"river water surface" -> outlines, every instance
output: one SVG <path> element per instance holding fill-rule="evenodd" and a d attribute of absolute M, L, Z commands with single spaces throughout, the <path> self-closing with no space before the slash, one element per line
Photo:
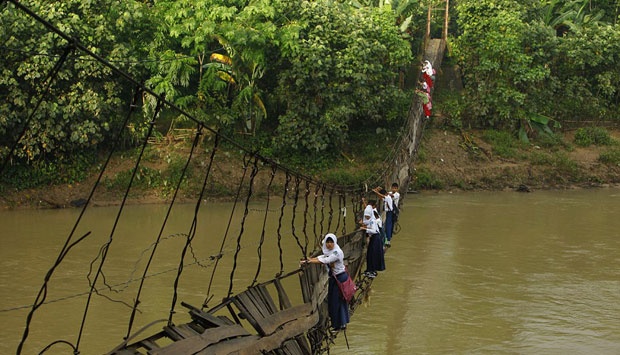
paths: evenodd
<path fill-rule="evenodd" d="M 375 279 L 369 300 L 357 309 L 347 331 L 349 350 L 341 333 L 332 347 L 333 354 L 620 354 L 620 189 L 597 189 L 593 190 L 481 193 L 426 193 L 407 196 L 401 214 L 401 230 L 394 238 L 386 257 L 387 270 Z M 27 315 L 48 269 L 52 266 L 78 214 L 79 210 L 45 210 L 41 211 L 1 211 L 0 290 L 0 354 L 14 354 L 23 333 Z M 116 301 L 95 297 L 80 344 L 81 354 L 103 354 L 121 342 L 127 330 L 128 304 L 132 304 L 134 292 L 122 292 L 136 287 L 135 279 L 148 257 L 135 258 L 143 250 L 147 256 L 159 227 L 159 221 L 166 211 L 166 206 L 126 206 L 126 224 L 119 224 L 121 238 L 113 244 L 104 274 L 110 289 L 100 286 L 100 293 Z M 55 272 L 46 296 L 46 302 L 34 316 L 24 354 L 37 354 L 51 341 L 61 338 L 74 343 L 82 318 L 89 284 L 86 276 L 89 264 L 98 265 L 96 256 L 109 236 L 110 223 L 117 215 L 114 207 L 93 208 L 78 235 L 91 231 L 92 243 L 76 246 Z M 187 205 L 172 217 L 150 276 L 143 293 L 157 296 L 145 298 L 138 318 L 140 325 L 169 316 L 172 283 L 176 274 L 178 251 L 184 240 L 174 234 L 180 231 L 188 233 L 194 206 Z M 221 241 L 202 241 L 197 238 L 194 246 L 196 258 L 188 257 L 184 279 L 179 288 L 179 299 L 198 306 L 204 301 L 210 273 L 214 262 L 202 256 L 217 254 Z M 247 240 L 237 267 L 235 291 L 242 290 L 256 273 L 256 241 Z M 197 233 L 225 228 L 230 204 L 208 205 Z M 273 238 L 268 237 L 263 251 L 262 279 L 270 278 L 279 268 L 279 253 Z M 215 281 L 209 293 L 220 296 L 228 290 L 232 263 L 223 260 L 217 272 L 224 275 Z M 296 250 L 297 240 L 283 240 L 285 270 L 292 270 L 300 256 Z M 246 225 L 259 238 L 263 214 L 257 212 Z M 45 354 L 72 354 L 70 347 L 55 346 Z M 233 230 L 225 251 L 233 252 L 238 231 Z M 150 333 L 162 328 L 159 323 Z"/>

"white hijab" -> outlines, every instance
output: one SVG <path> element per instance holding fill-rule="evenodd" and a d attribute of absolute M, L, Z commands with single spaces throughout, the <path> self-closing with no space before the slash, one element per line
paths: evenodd
<path fill-rule="evenodd" d="M 424 65 L 422 71 L 428 75 L 431 76 L 433 75 L 433 68 L 431 63 L 429 62 L 431 61 L 426 60 L 424 63 Z"/>
<path fill-rule="evenodd" d="M 345 271 L 344 260 L 344 255 L 341 249 L 337 243 L 337 237 L 332 233 L 327 233 L 322 242 L 322 247 L 323 255 L 318 256 L 319 261 L 325 264 L 331 265 L 332 269 L 332 273 L 335 275 L 339 274 Z M 334 242 L 334 248 L 330 250 L 326 245 L 327 238 L 331 238 Z"/>
<path fill-rule="evenodd" d="M 367 205 L 364 211 L 364 219 L 363 221 L 369 229 L 365 230 L 370 234 L 375 234 L 379 232 L 378 230 L 378 226 L 376 218 L 374 215 L 374 210 L 372 206 L 371 205 Z M 367 221 L 366 216 L 370 217 Z"/>
<path fill-rule="evenodd" d="M 370 220 L 373 221 L 375 220 L 374 211 L 373 207 L 371 205 L 367 205 L 365 208 L 364 213 L 364 218 L 365 216 L 369 216 L 371 217 Z"/>

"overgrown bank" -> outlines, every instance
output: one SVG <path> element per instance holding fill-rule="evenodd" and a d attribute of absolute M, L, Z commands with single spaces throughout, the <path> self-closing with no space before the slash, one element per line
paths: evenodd
<path fill-rule="evenodd" d="M 444 126 L 440 121 L 434 121 L 427 126 L 415 166 L 414 181 L 410 186 L 412 190 L 487 190 L 526 189 L 530 190 L 584 187 L 598 187 L 620 184 L 620 130 L 590 129 L 575 130 L 523 145 L 509 134 L 498 131 L 460 131 Z M 170 200 L 182 171 L 187 150 L 187 141 L 154 144 L 147 149 L 127 203 L 162 203 Z M 94 165 L 87 177 L 80 181 L 19 190 L 4 185 L 0 205 L 4 208 L 58 208 L 79 205 L 88 197 L 99 172 L 100 165 Z M 375 141 L 364 140 L 364 149 L 352 147 L 328 168 L 315 168 L 314 174 L 335 182 L 355 180 L 372 170 L 380 154 L 383 138 L 380 134 Z M 93 205 L 107 205 L 121 203 L 134 163 L 125 152 L 111 160 L 92 201 Z M 241 177 L 242 156 L 233 151 L 223 152 L 227 160 L 214 164 L 204 198 L 220 200 L 232 198 L 237 183 Z M 208 151 L 204 150 L 197 155 L 177 198 L 181 201 L 195 201 L 200 192 Z M 255 185 L 258 196 L 266 191 L 268 181 L 258 180 Z"/>
<path fill-rule="evenodd" d="M 527 144 L 521 142 L 507 133 L 495 131 L 455 131 L 438 127 L 426 132 L 416 166 L 415 185 L 417 189 L 503 190 L 508 189 L 525 190 L 585 187 L 597 187 L 620 184 L 620 130 L 608 130 L 600 128 L 585 128 L 559 133 L 554 137 L 542 138 Z"/>

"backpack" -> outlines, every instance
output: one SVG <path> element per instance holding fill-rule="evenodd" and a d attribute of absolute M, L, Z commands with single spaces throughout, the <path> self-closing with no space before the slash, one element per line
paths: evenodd
<path fill-rule="evenodd" d="M 392 219 L 392 223 L 396 223 L 396 222 L 398 219 L 400 211 L 398 207 L 395 203 L 393 206 L 392 216 L 393 215 Z"/>

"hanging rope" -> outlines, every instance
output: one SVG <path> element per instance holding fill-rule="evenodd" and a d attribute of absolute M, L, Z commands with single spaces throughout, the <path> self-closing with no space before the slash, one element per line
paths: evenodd
<path fill-rule="evenodd" d="M 323 228 L 325 220 L 325 215 L 324 211 L 325 207 L 325 193 L 326 187 L 325 185 L 321 185 L 321 204 L 320 211 L 321 215 L 320 224 L 320 230 L 318 235 L 318 239 L 319 238 L 324 235 L 324 230 Z"/>
<path fill-rule="evenodd" d="M 72 45 L 66 47 L 62 55 L 49 72 L 43 82 L 44 89 L 40 94 L 39 98 L 36 103 L 34 108 L 25 122 L 21 132 L 20 132 L 4 160 L 3 164 L 0 168 L 0 176 L 3 173 L 10 159 L 13 155 L 19 143 L 25 135 L 32 120 L 39 107 L 48 93 L 51 86 L 68 57 L 76 48 Z"/>
<path fill-rule="evenodd" d="M 287 204 L 287 200 L 290 182 L 291 182 L 291 176 L 289 172 L 286 172 L 285 177 L 285 184 L 283 189 L 282 198 L 282 203 L 280 209 L 280 214 L 278 219 L 277 236 L 277 243 L 279 254 L 280 270 L 276 276 L 278 277 L 282 275 L 284 267 L 283 260 L 283 253 L 281 241 L 282 241 L 282 235 L 281 231 L 282 227 L 282 222 L 284 215 L 285 208 Z"/>
<path fill-rule="evenodd" d="M 236 207 L 240 197 L 241 191 L 247 172 L 247 165 L 246 156 L 243 160 L 243 174 L 239 183 L 237 191 L 235 197 L 233 206 L 230 213 L 228 223 L 220 246 L 220 250 L 219 255 L 221 256 L 231 226 L 233 217 L 236 210 Z M 207 291 L 207 295 L 203 303 L 202 308 L 203 310 L 208 307 L 208 301 L 214 296 L 210 294 L 211 287 L 217 267 L 219 263 L 219 257 L 212 272 L 209 283 Z"/>
<path fill-rule="evenodd" d="M 327 230 L 330 231 L 332 230 L 331 227 L 333 219 L 334 213 L 333 204 L 334 192 L 334 188 L 330 189 L 329 198 L 329 204 L 328 221 Z"/>
<path fill-rule="evenodd" d="M 127 332 L 125 338 L 130 336 L 137 309 L 140 302 L 140 298 L 146 277 L 148 271 L 152 262 L 163 234 L 165 228 L 180 189 L 181 185 L 184 180 L 195 150 L 202 134 L 202 126 L 200 123 L 196 128 L 196 132 L 191 149 L 178 181 L 171 201 L 168 206 L 166 214 L 146 265 L 145 266 L 142 276 L 141 281 L 136 294 L 135 300 L 129 320 Z"/>
<path fill-rule="evenodd" d="M 237 238 L 237 248 L 235 254 L 233 258 L 233 265 L 232 270 L 230 275 L 230 279 L 228 293 L 228 299 L 232 296 L 233 283 L 234 279 L 234 275 L 236 270 L 239 251 L 241 250 L 241 239 L 243 235 L 245 222 L 248 214 L 248 205 L 253 193 L 253 183 L 257 173 L 258 173 L 258 157 L 254 155 L 254 161 L 248 184 L 248 192 L 246 196 L 244 214 L 241 221 L 240 227 L 240 231 Z"/>
<path fill-rule="evenodd" d="M 173 294 L 168 321 L 169 325 L 171 325 L 173 316 L 175 312 L 175 308 L 178 295 L 178 285 L 183 269 L 184 261 L 188 248 L 190 248 L 191 244 L 196 232 L 198 217 L 198 215 L 203 197 L 205 193 L 215 155 L 219 144 L 219 136 L 216 136 L 213 149 L 210 157 L 209 164 L 205 173 L 201 190 L 194 209 L 194 215 L 186 243 L 181 253 L 178 271 L 173 286 Z"/>
<path fill-rule="evenodd" d="M 106 160 L 94 185 L 91 190 L 86 202 L 83 207 L 71 231 L 66 239 L 64 244 L 54 265 L 48 272 L 31 310 L 28 315 L 23 335 L 17 350 L 17 355 L 21 354 L 22 348 L 28 336 L 30 323 L 34 314 L 39 307 L 44 304 L 47 293 L 47 285 L 53 273 L 68 251 L 71 246 L 84 239 L 85 235 L 72 244 L 71 241 L 84 214 L 92 198 L 97 187 L 101 181 L 106 168 L 108 165 L 122 135 L 122 128 L 120 128 L 113 142 L 112 148 Z M 125 119 L 123 127 L 125 127 L 132 113 L 136 103 L 140 96 L 140 92 L 137 88 L 134 93 L 133 99 Z"/>
<path fill-rule="evenodd" d="M 93 292 L 95 291 L 95 286 L 98 278 L 102 273 L 103 266 L 105 263 L 110 246 L 113 241 L 113 238 L 129 194 L 131 188 L 141 162 L 148 143 L 148 139 L 152 134 L 157 118 L 162 108 L 162 102 L 158 101 L 157 105 L 149 125 L 148 131 L 144 139 L 139 155 L 136 160 L 131 177 L 125 192 L 116 217 L 107 243 L 103 248 L 101 260 L 93 281 L 85 307 L 76 346 L 79 350 L 79 347 L 85 324 Z"/>
<path fill-rule="evenodd" d="M 55 263 L 45 276 L 44 282 L 27 317 L 26 326 L 24 330 L 24 333 L 20 342 L 17 349 L 17 354 L 21 354 L 22 349 L 29 332 L 29 327 L 35 312 L 41 305 L 43 305 L 47 296 L 47 286 L 55 269 L 59 266 L 62 261 L 71 249 L 72 248 L 88 236 L 89 236 L 91 232 L 88 232 L 73 243 L 68 246 L 62 250 L 58 258 Z"/>
<path fill-rule="evenodd" d="M 319 236 L 320 236 L 319 232 L 317 232 L 317 223 L 316 223 L 318 219 L 318 208 L 317 204 L 318 200 L 318 194 L 321 187 L 321 185 L 317 184 L 314 191 L 313 202 L 313 219 L 315 222 L 313 225 L 313 231 L 315 242 L 316 243 L 316 240 L 320 238 Z M 315 245 L 312 247 L 316 247 L 316 244 Z"/>
<path fill-rule="evenodd" d="M 341 196 L 342 203 L 343 209 L 341 214 L 342 218 L 341 217 L 342 223 L 342 229 L 341 234 L 344 235 L 346 234 L 346 212 L 347 214 L 346 205 L 346 195 L 344 192 Z"/>
<path fill-rule="evenodd" d="M 303 226 L 302 230 L 304 237 L 304 241 L 305 243 L 303 249 L 304 256 L 308 256 L 308 247 L 309 241 L 307 228 L 308 220 L 309 201 L 310 187 L 310 182 L 306 180 L 304 198 L 305 205 L 304 203 L 303 220 Z"/>
<path fill-rule="evenodd" d="M 292 211 L 291 226 L 291 232 L 297 243 L 301 251 L 301 257 L 306 258 L 307 256 L 306 251 L 302 245 L 300 240 L 296 233 L 295 223 L 297 206 L 298 206 L 299 196 L 300 189 L 299 188 L 301 181 L 300 176 L 295 176 L 295 189 L 294 202 Z"/>
<path fill-rule="evenodd" d="M 268 213 L 271 194 L 271 188 L 274 178 L 276 174 L 277 168 L 274 164 L 273 166 L 272 164 L 271 175 L 267 188 L 266 207 L 264 215 L 261 234 L 259 244 L 257 251 L 258 261 L 257 270 L 252 283 L 249 287 L 253 287 L 256 283 L 261 270 L 262 260 L 262 248 L 265 237 L 265 228 L 267 223 L 267 219 Z"/>

